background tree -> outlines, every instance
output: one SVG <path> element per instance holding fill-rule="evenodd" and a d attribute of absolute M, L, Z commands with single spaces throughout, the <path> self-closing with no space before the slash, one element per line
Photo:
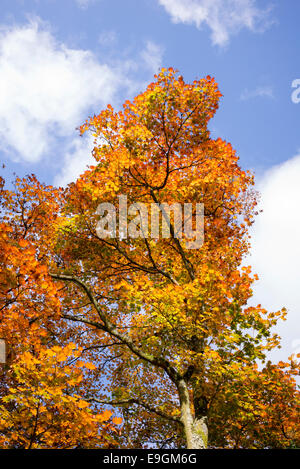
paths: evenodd
<path fill-rule="evenodd" d="M 2 219 L 0 225 L 0 261 L 1 265 L 0 284 L 0 337 L 6 341 L 7 355 L 6 363 L 0 365 L 0 448 L 47 448 L 114 447 L 116 443 L 113 437 L 117 430 L 115 423 L 120 423 L 119 419 L 115 420 L 111 411 L 95 412 L 83 397 L 87 389 L 86 375 L 96 366 L 86 360 L 82 360 L 83 349 L 73 343 L 66 327 L 60 328 L 60 307 L 57 287 L 48 275 L 46 267 L 43 262 L 44 256 L 41 229 L 47 219 L 51 222 L 46 211 L 51 207 L 53 215 L 57 209 L 57 191 L 52 188 L 45 188 L 32 176 L 23 181 L 16 179 L 16 191 L 5 191 L 3 178 L 1 182 Z"/>

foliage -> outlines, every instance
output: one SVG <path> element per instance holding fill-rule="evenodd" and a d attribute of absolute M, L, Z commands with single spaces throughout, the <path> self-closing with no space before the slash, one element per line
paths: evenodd
<path fill-rule="evenodd" d="M 81 133 L 91 131 L 95 140 L 93 154 L 96 163 L 64 190 L 43 186 L 32 176 L 17 183 L 16 191 L 2 191 L 4 216 L 0 247 L 3 252 L 0 299 L 3 313 L 1 333 L 18 353 L 10 366 L 11 375 L 15 381 L 13 391 L 5 388 L 2 400 L 4 407 L 0 422 L 8 422 L 7 406 L 13 402 L 16 410 L 14 436 L 3 434 L 2 445 L 30 445 L 28 425 L 32 428 L 39 412 L 39 432 L 45 435 L 34 444 L 58 447 L 113 445 L 130 448 L 148 446 L 202 448 L 208 447 L 239 448 L 296 447 L 299 443 L 299 426 L 297 416 L 299 397 L 295 381 L 299 368 L 295 361 L 275 365 L 266 361 L 266 354 L 279 344 L 280 338 L 271 331 L 279 319 L 285 319 L 286 311 L 268 312 L 260 305 L 248 306 L 255 275 L 242 262 L 249 249 L 248 227 L 253 223 L 257 205 L 253 174 L 241 169 L 235 152 L 228 142 L 210 137 L 208 123 L 216 111 L 221 94 L 213 78 L 209 77 L 188 84 L 172 69 L 163 69 L 145 91 L 117 112 L 110 105 L 97 116 L 90 118 L 81 128 Z M 204 244 L 197 249 L 190 249 L 188 236 L 176 237 L 175 218 L 170 219 L 170 237 L 127 237 L 119 231 L 114 238 L 100 238 L 97 234 L 97 207 L 101 201 L 118 206 L 120 197 L 125 195 L 129 205 L 143 203 L 150 210 L 151 204 L 204 203 Z M 116 430 L 113 423 L 104 409 L 117 409 L 122 419 L 122 432 Z M 68 364 L 74 354 L 83 357 L 82 366 Z M 47 431 L 49 419 L 56 424 Z M 129 215 L 137 221 L 138 212 Z M 35 382 L 44 383 L 36 389 Z"/>

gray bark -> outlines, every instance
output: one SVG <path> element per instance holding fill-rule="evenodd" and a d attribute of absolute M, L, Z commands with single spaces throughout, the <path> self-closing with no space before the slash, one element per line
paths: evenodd
<path fill-rule="evenodd" d="M 179 394 L 181 409 L 181 421 L 183 425 L 188 449 L 206 449 L 208 441 L 208 430 L 206 422 L 206 416 L 197 417 L 192 415 L 191 406 L 188 389 L 185 380 L 180 380 L 177 385 Z"/>

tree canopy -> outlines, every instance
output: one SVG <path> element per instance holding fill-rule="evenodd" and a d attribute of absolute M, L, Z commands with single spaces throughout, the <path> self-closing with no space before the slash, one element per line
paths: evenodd
<path fill-rule="evenodd" d="M 214 79 L 209 76 L 188 84 L 174 69 L 162 69 L 145 91 L 116 111 L 110 105 L 98 115 L 88 119 L 80 128 L 80 133 L 91 132 L 94 138 L 94 165 L 64 189 L 43 185 L 32 175 L 15 181 L 15 189 L 7 190 L 1 184 L 0 281 L 0 336 L 6 340 L 9 352 L 7 363 L 2 369 L 0 389 L 0 447 L 40 448 L 107 447 L 130 448 L 162 447 L 169 448 L 290 448 L 299 445 L 299 397 L 295 377 L 299 372 L 299 365 L 292 356 L 284 363 L 272 364 L 267 358 L 267 353 L 280 344 L 280 338 L 271 330 L 278 320 L 285 319 L 286 311 L 268 312 L 261 305 L 249 306 L 253 282 L 258 278 L 243 261 L 250 248 L 249 229 L 257 212 L 257 197 L 253 175 L 240 167 L 236 153 L 229 142 L 211 138 L 207 124 L 216 112 L 221 94 Z M 113 224 L 106 217 L 106 236 L 99 236 L 99 203 L 115 209 Z M 197 237 L 197 208 L 203 207 L 204 237 L 199 244 L 191 244 L 190 233 Z M 190 231 L 182 230 L 180 215 L 185 203 L 190 207 Z M 152 206 L 158 210 L 159 222 L 154 237 L 150 217 Z M 168 223 L 168 237 L 161 234 L 164 223 Z M 131 208 L 123 214 L 121 200 Z M 116 219 L 125 223 L 115 227 Z M 147 212 L 142 223 L 142 209 Z"/>

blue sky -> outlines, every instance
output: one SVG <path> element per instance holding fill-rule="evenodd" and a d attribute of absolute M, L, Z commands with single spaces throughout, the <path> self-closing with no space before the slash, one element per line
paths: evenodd
<path fill-rule="evenodd" d="M 230 141 L 239 154 L 241 166 L 255 171 L 262 196 L 261 206 L 264 210 L 253 229 L 253 246 L 250 260 L 261 279 L 256 288 L 254 299 L 271 309 L 289 308 L 289 320 L 278 329 L 283 338 L 283 349 L 275 358 L 285 358 L 292 353 L 300 351 L 299 313 L 300 307 L 299 280 L 300 250 L 299 246 L 300 228 L 300 105 L 292 101 L 292 82 L 300 76 L 300 36 L 299 32 L 300 2 L 293 0 L 2 0 L 0 16 L 0 160 L 6 164 L 3 176 L 10 178 L 13 170 L 20 176 L 34 172 L 43 182 L 64 185 L 72 180 L 91 162 L 91 142 L 87 139 L 79 139 L 76 128 L 90 115 L 98 112 L 109 103 L 116 107 L 145 88 L 160 66 L 178 68 L 186 81 L 208 75 L 214 76 L 223 94 L 217 114 L 210 126 L 213 136 Z"/>

